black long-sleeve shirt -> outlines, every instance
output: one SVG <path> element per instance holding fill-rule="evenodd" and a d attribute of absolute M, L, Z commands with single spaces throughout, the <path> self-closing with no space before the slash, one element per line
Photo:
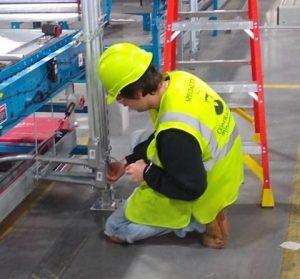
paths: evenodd
<path fill-rule="evenodd" d="M 185 200 L 187 201 L 196 199 L 204 193 L 207 184 L 206 177 L 206 172 L 201 157 L 202 152 L 196 139 L 189 134 L 181 130 L 175 129 L 169 129 L 159 133 L 157 137 L 157 149 L 159 158 L 163 166 L 163 169 L 153 164 L 144 171 L 144 178 L 147 184 L 156 191 L 172 199 Z M 153 138 L 152 134 L 148 140 L 141 143 L 134 148 L 134 153 L 126 157 L 126 159 L 129 164 L 143 158 L 147 163 L 146 151 L 149 144 Z"/>

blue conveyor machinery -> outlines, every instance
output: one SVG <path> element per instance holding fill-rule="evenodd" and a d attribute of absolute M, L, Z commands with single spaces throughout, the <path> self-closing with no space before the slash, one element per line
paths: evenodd
<path fill-rule="evenodd" d="M 1 65 L 0 74 L 0 133 L 1 135 L 13 127 L 26 117 L 35 112 L 57 94 L 84 75 L 84 44 L 78 41 L 78 31 L 64 31 L 58 38 L 50 36 L 46 36 L 39 30 L 11 29 L 3 30 L 0 30 L 0 44 L 2 39 L 6 42 L 15 43 L 18 47 L 0 55 L 0 61 Z"/>

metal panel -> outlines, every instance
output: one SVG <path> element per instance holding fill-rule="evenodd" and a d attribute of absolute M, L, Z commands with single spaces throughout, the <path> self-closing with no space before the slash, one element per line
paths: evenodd
<path fill-rule="evenodd" d="M 281 25 L 300 25 L 300 1 L 298 0 L 283 0 L 278 8 L 278 24 Z"/>

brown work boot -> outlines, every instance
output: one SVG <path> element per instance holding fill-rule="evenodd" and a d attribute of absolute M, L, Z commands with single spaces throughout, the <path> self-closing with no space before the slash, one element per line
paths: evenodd
<path fill-rule="evenodd" d="M 217 216 L 215 220 L 210 223 L 206 225 L 206 231 L 202 239 L 202 244 L 207 247 L 216 249 L 220 249 L 224 247 L 225 246 L 225 242 L 229 239 L 229 225 L 227 215 L 224 209 L 217 215 Z"/>
<path fill-rule="evenodd" d="M 221 231 L 223 238 L 225 241 L 229 240 L 230 231 L 230 227 L 227 215 L 227 213 L 226 209 L 224 209 L 218 213 L 217 218 L 216 218 L 219 225 L 219 228 Z"/>

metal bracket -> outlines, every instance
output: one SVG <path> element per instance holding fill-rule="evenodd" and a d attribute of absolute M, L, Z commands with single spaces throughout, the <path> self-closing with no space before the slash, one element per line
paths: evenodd
<path fill-rule="evenodd" d="M 244 29 L 244 32 L 248 35 L 250 35 L 248 36 L 252 39 L 254 39 L 254 32 L 253 34 L 252 30 L 248 29 Z"/>

